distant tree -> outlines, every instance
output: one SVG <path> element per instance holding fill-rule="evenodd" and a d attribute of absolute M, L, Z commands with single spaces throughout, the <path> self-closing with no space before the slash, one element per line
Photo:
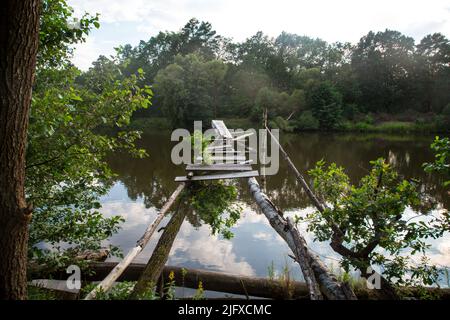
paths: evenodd
<path fill-rule="evenodd" d="M 299 89 L 295 89 L 289 98 L 289 104 L 288 102 L 289 110 L 289 114 L 288 118 L 292 118 L 295 114 L 302 111 L 306 109 L 306 95 L 304 90 Z"/>
<path fill-rule="evenodd" d="M 296 71 L 300 69 L 318 68 L 321 69 L 324 65 L 327 58 L 327 48 L 328 46 L 326 42 L 318 38 L 314 39 L 306 36 L 301 36 L 284 32 L 282 32 L 276 39 L 274 43 L 278 51 L 278 53 L 282 58 L 289 70 Z"/>
<path fill-rule="evenodd" d="M 281 102 L 280 95 L 278 92 L 267 87 L 264 87 L 259 90 L 255 100 L 255 105 L 252 112 L 252 118 L 256 120 L 262 119 L 263 112 L 267 109 L 269 119 L 274 118 L 277 113 L 277 109 L 278 109 Z"/>
<path fill-rule="evenodd" d="M 160 32 L 155 36 L 151 37 L 148 41 L 141 41 L 138 46 L 131 50 L 128 46 L 121 47 L 121 52 L 126 53 L 121 55 L 126 63 L 124 67 L 124 74 L 129 75 L 137 72 L 139 68 L 143 69 L 145 76 L 145 84 L 151 84 L 158 71 L 173 63 L 176 55 L 187 55 L 193 53 L 197 54 L 208 60 L 216 58 L 220 55 L 223 55 L 224 47 L 228 44 L 227 39 L 217 34 L 212 28 L 211 24 L 207 22 L 201 22 L 192 17 L 179 32 Z"/>
<path fill-rule="evenodd" d="M 120 68 L 120 64 L 102 55 L 97 58 L 97 60 L 92 63 L 92 65 L 87 72 L 81 74 L 77 79 L 77 83 L 91 90 L 96 93 L 101 93 L 107 88 L 111 86 L 114 82 L 122 78 L 122 74 Z"/>
<path fill-rule="evenodd" d="M 425 36 L 416 47 L 415 58 L 414 80 L 415 88 L 414 97 L 420 103 L 419 107 L 421 111 L 440 112 L 450 100 L 450 41 L 443 35 L 439 33 Z"/>
<path fill-rule="evenodd" d="M 211 96 L 211 100 L 213 111 L 213 117 L 216 118 L 221 107 L 222 99 L 221 100 L 224 90 L 224 80 L 228 67 L 226 64 L 219 60 L 211 60 L 205 63 L 205 70 L 209 88 L 209 92 L 207 93 Z"/>
<path fill-rule="evenodd" d="M 177 56 L 174 63 L 169 65 L 158 73 L 155 79 L 155 90 L 157 93 L 157 100 L 163 109 L 165 113 L 171 120 L 174 127 L 183 126 L 192 126 L 194 120 L 198 120 L 209 121 L 213 117 L 215 109 L 217 105 L 217 98 L 218 92 L 215 88 L 220 85 L 226 72 L 226 66 L 220 60 L 205 61 L 199 54 L 190 54 L 186 56 Z"/>
<path fill-rule="evenodd" d="M 302 112 L 300 116 L 296 119 L 295 124 L 296 128 L 300 130 L 315 130 L 319 129 L 319 121 L 315 118 L 310 110 L 309 110 Z"/>
<path fill-rule="evenodd" d="M 318 68 L 311 68 L 307 69 L 301 69 L 293 75 L 293 87 L 301 89 L 305 91 L 305 92 L 310 91 L 313 87 L 317 85 L 324 80 L 323 75 L 320 69 Z"/>
<path fill-rule="evenodd" d="M 336 128 L 341 118 L 342 109 L 341 108 L 342 101 L 342 97 L 340 93 L 328 82 L 322 82 L 312 88 L 307 97 L 307 101 L 308 107 L 312 112 L 314 116 L 319 122 L 321 129 L 328 130 Z"/>
<path fill-rule="evenodd" d="M 397 31 L 387 30 L 379 33 L 370 32 L 365 36 L 361 38 L 353 51 L 352 58 L 352 67 L 356 75 L 361 93 L 359 104 L 364 105 L 372 112 L 388 112 L 392 113 L 404 110 L 408 107 L 411 101 L 412 83 L 409 79 L 413 64 L 414 39 L 403 35 Z"/>
<path fill-rule="evenodd" d="M 254 107 L 256 97 L 261 88 L 270 86 L 270 78 L 266 73 L 252 69 L 240 68 L 231 68 L 234 72 L 227 77 L 227 84 L 226 93 L 228 94 L 227 109 L 228 112 L 225 114 L 231 115 L 250 116 Z"/>

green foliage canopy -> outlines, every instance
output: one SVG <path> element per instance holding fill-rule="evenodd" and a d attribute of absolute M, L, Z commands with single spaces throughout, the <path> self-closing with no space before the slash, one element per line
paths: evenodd
<path fill-rule="evenodd" d="M 437 280 L 436 268 L 427 264 L 426 252 L 429 247 L 424 240 L 437 238 L 450 229 L 450 217 L 447 211 L 440 213 L 430 212 L 430 208 L 425 208 L 416 181 L 408 181 L 401 178 L 390 165 L 381 158 L 371 162 L 372 168 L 369 173 L 361 179 L 358 185 L 352 185 L 343 168 L 333 163 L 327 167 L 324 161 L 319 161 L 309 173 L 314 180 L 314 189 L 318 196 L 329 205 L 323 212 L 317 211 L 307 215 L 308 229 L 313 232 L 316 238 L 321 241 L 331 240 L 331 247 L 344 257 L 342 264 L 347 271 L 351 265 L 364 274 L 368 266 L 378 266 L 389 282 L 401 285 L 430 285 Z M 414 208 L 419 213 L 411 218 L 404 211 L 408 207 Z M 413 261 L 414 255 L 420 255 L 421 259 Z"/>

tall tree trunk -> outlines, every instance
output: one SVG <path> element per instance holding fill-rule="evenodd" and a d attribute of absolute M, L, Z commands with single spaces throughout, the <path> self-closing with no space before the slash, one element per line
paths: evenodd
<path fill-rule="evenodd" d="M 28 226 L 31 217 L 31 207 L 26 204 L 24 188 L 25 174 L 25 153 L 28 123 L 38 44 L 40 0 L 2 0 L 0 7 L 0 251 L 1 255 L 0 264 L 0 299 L 25 299 L 27 295 L 26 269 L 27 265 Z"/>
<path fill-rule="evenodd" d="M 157 284 L 157 282 L 160 277 L 169 256 L 172 246 L 186 215 L 186 210 L 181 210 L 178 208 L 169 221 L 166 226 L 142 274 L 137 282 L 131 295 L 131 299 L 136 299 L 147 292 L 150 289 Z"/>

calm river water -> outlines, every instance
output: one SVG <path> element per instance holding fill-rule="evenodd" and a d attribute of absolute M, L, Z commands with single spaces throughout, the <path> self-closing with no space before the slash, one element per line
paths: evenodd
<path fill-rule="evenodd" d="M 239 181 L 240 199 L 244 206 L 244 212 L 240 220 L 232 229 L 235 236 L 232 240 L 223 239 L 219 236 L 211 236 L 209 225 L 204 225 L 191 213 L 183 224 L 172 249 L 168 264 L 193 268 L 199 268 L 245 275 L 268 276 L 268 267 L 272 264 L 279 273 L 286 264 L 296 279 L 302 279 L 299 269 L 288 256 L 289 250 L 283 241 L 269 225 L 265 217 L 256 211 L 247 191 L 246 179 Z M 281 143 L 299 169 L 304 173 L 322 158 L 329 162 L 334 162 L 345 167 L 348 174 L 354 182 L 367 173 L 369 161 L 381 157 L 387 158 L 404 177 L 414 177 L 421 180 L 423 189 L 435 198 L 440 204 L 441 208 L 450 208 L 450 197 L 440 186 L 440 180 L 423 172 L 422 163 L 433 160 L 429 147 L 434 135 L 411 136 L 407 135 L 337 134 L 309 134 L 281 134 Z M 157 211 L 177 186 L 174 180 L 175 175 L 184 175 L 184 166 L 174 166 L 170 159 L 172 145 L 169 132 L 161 132 L 142 137 L 141 146 L 147 149 L 150 157 L 143 159 L 135 159 L 118 154 L 110 158 L 110 166 L 119 176 L 107 195 L 102 198 L 102 211 L 105 216 L 122 215 L 126 220 L 120 231 L 109 240 L 112 244 L 120 246 L 125 252 L 135 245 L 136 240 L 140 237 L 148 223 L 154 219 Z M 312 209 L 283 160 L 280 159 L 281 165 L 278 175 L 267 177 L 267 193 L 274 203 L 288 214 L 304 214 Z M 432 246 L 429 255 L 433 262 L 443 266 L 450 266 L 450 234 L 437 241 L 429 242 Z M 306 233 L 306 238 L 312 249 L 318 253 L 326 264 L 337 267 L 338 255 L 334 254 L 327 243 L 314 242 L 312 235 Z M 159 233 L 138 257 L 135 262 L 147 262 L 158 239 Z M 409 208 L 407 214 L 414 214 Z M 166 220 L 160 225 L 165 225 Z"/>

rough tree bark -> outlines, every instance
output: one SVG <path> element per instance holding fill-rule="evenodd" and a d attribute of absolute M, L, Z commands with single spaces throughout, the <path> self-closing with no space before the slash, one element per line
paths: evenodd
<path fill-rule="evenodd" d="M 34 79 L 38 44 L 40 0 L 3 0 L 0 5 L 0 250 L 1 254 L 0 265 L 0 299 L 25 299 L 27 295 L 26 282 L 27 247 L 28 243 L 28 225 L 31 218 L 32 207 L 26 203 L 24 187 L 25 177 L 25 154 L 27 133 L 32 90 Z"/>
<path fill-rule="evenodd" d="M 155 285 L 160 277 L 169 256 L 170 250 L 183 222 L 186 215 L 186 210 L 177 210 L 173 215 L 164 230 L 143 272 L 135 286 L 131 295 L 131 299 L 136 299 Z"/>

